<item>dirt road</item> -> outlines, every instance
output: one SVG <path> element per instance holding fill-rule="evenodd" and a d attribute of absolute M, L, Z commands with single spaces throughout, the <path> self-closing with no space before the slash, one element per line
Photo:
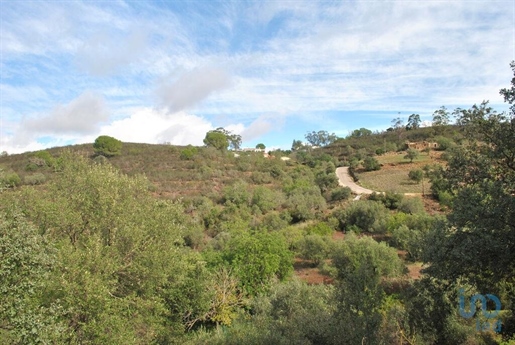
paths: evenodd
<path fill-rule="evenodd" d="M 340 167 L 336 169 L 336 174 L 338 178 L 339 182 L 340 185 L 349 187 L 352 191 L 353 193 L 358 194 L 371 194 L 374 192 L 373 191 L 362 187 L 356 184 L 353 180 L 348 171 L 349 167 Z"/>

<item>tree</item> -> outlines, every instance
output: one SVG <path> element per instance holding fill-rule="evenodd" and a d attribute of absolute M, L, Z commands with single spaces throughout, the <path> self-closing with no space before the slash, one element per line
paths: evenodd
<path fill-rule="evenodd" d="M 439 108 L 441 109 L 436 110 L 433 114 L 433 121 L 432 125 L 435 126 L 444 126 L 449 124 L 450 120 L 450 114 L 445 106 L 443 106 Z"/>
<path fill-rule="evenodd" d="M 350 136 L 353 137 L 360 138 L 358 137 L 370 136 L 372 133 L 372 131 L 366 128 L 361 128 L 353 131 Z"/>
<path fill-rule="evenodd" d="M 508 302 L 502 309 L 510 309 L 513 316 L 515 305 L 509 302 L 515 300 L 514 292 L 511 287 L 515 284 L 515 235 L 515 189 L 515 97 L 515 77 L 510 88 L 500 90 L 506 101 L 511 105 L 510 112 L 498 114 L 485 102 L 462 111 L 460 121 L 463 125 L 469 145 L 458 149 L 452 154 L 447 167 L 443 172 L 446 185 L 445 191 L 453 195 L 452 211 L 447 218 L 447 222 L 442 222 L 437 225 L 426 241 L 425 261 L 432 263 L 426 271 L 434 277 L 445 280 L 467 282 L 481 291 L 503 296 L 503 300 Z M 515 318 L 504 319 L 502 331 L 507 338 L 514 333 L 513 325 Z M 511 66 L 515 75 L 515 62 Z"/>
<path fill-rule="evenodd" d="M 224 151 L 229 147 L 229 141 L 226 135 L 225 134 L 215 130 L 206 133 L 206 135 L 203 141 L 205 145 L 209 147 L 213 147 L 219 150 Z"/>
<path fill-rule="evenodd" d="M 420 116 L 419 114 L 411 114 L 408 119 L 408 122 L 406 128 L 407 130 L 418 129 L 420 126 L 421 121 Z"/>
<path fill-rule="evenodd" d="M 293 269 L 293 254 L 289 249 L 284 237 L 277 233 L 258 232 L 253 234 L 245 231 L 234 236 L 228 241 L 227 245 L 222 254 L 223 259 L 227 265 L 233 268 L 235 276 L 239 278 L 242 288 L 250 295 L 255 295 L 260 292 L 266 291 L 271 284 L 273 278 L 276 277 L 282 280 L 289 276 Z"/>
<path fill-rule="evenodd" d="M 256 149 L 263 150 L 267 149 L 266 148 L 266 146 L 262 143 L 260 143 L 256 145 Z"/>
<path fill-rule="evenodd" d="M 404 128 L 403 121 L 400 117 L 398 117 L 392 120 L 392 124 L 393 130 L 397 133 L 399 141 L 401 139 L 402 133 Z"/>
<path fill-rule="evenodd" d="M 411 180 L 418 184 L 419 183 L 422 181 L 423 177 L 423 171 L 419 169 L 415 169 L 417 170 L 413 170 L 409 171 L 408 175 L 410 180 Z"/>
<path fill-rule="evenodd" d="M 304 145 L 301 140 L 295 140 L 294 138 L 292 145 L 292 151 L 296 151 L 301 149 L 305 146 Z"/>
<path fill-rule="evenodd" d="M 418 184 L 418 183 L 422 182 L 422 192 L 423 196 L 425 194 L 424 181 L 424 176 L 425 174 L 423 170 L 417 169 L 415 170 L 413 170 L 409 171 L 408 175 L 409 179 L 413 181 Z"/>
<path fill-rule="evenodd" d="M 205 137 L 203 141 L 206 146 L 214 147 L 219 150 L 224 151 L 229 147 L 234 150 L 238 150 L 240 148 L 242 140 L 240 135 L 234 134 L 221 127 L 207 132 Z"/>
<path fill-rule="evenodd" d="M 121 141 L 115 138 L 108 136 L 104 135 L 98 137 L 94 142 L 93 146 L 97 155 L 102 155 L 108 157 L 115 156 L 121 154 L 122 145 Z"/>
<path fill-rule="evenodd" d="M 59 318 L 64 327 L 62 333 L 70 339 L 54 343 L 154 343 L 161 339 L 170 339 L 165 343 L 176 343 L 183 329 L 206 314 L 210 309 L 213 291 L 208 292 L 209 275 L 199 253 L 185 245 L 186 229 L 194 226 L 185 215 L 181 205 L 176 202 L 155 199 L 148 190 L 149 182 L 144 176 L 129 177 L 117 171 L 110 165 L 94 164 L 79 156 L 65 155 L 62 174 L 50 182 L 44 190 L 28 188 L 22 190 L 16 201 L 27 218 L 38 227 L 38 233 L 43 233 L 54 243 L 59 244 L 56 256 L 56 269 L 51 272 L 45 292 L 44 306 L 57 302 L 65 312 Z"/>
<path fill-rule="evenodd" d="M 366 236 L 362 238 L 349 234 L 340 246 L 334 253 L 333 263 L 337 271 L 336 288 L 336 299 L 337 307 L 335 311 L 335 315 L 340 333 L 345 335 L 346 341 L 342 344 L 379 344 L 379 330 L 382 320 L 382 307 L 386 297 L 382 283 L 382 277 L 396 277 L 402 273 L 403 265 L 394 248 L 390 248 L 383 242 L 379 243 L 370 237 Z"/>
<path fill-rule="evenodd" d="M 410 148 L 407 150 L 407 154 L 404 157 L 404 159 L 409 159 L 411 163 L 412 161 L 420 155 L 419 151 L 418 151 L 414 149 Z"/>
<path fill-rule="evenodd" d="M 327 131 L 321 130 L 317 132 L 313 131 L 309 132 L 305 135 L 306 140 L 313 146 L 326 146 L 334 142 L 337 138 L 335 134 L 333 133 L 329 134 Z"/>

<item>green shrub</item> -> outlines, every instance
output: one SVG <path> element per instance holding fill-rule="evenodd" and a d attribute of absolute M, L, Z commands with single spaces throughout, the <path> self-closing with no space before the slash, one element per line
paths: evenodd
<path fill-rule="evenodd" d="M 437 136 L 436 141 L 438 145 L 437 150 L 444 151 L 454 146 L 455 146 L 455 144 L 453 140 L 449 138 L 445 137 L 438 137 Z"/>
<path fill-rule="evenodd" d="M 253 183 L 258 184 L 268 184 L 272 182 L 273 181 L 272 177 L 269 172 L 264 172 L 254 171 L 251 176 L 251 179 Z"/>
<path fill-rule="evenodd" d="M 231 203 L 237 205 L 250 205 L 251 195 L 248 189 L 249 188 L 247 183 L 241 180 L 237 180 L 234 184 L 225 188 L 224 187 L 223 196 L 224 203 Z"/>
<path fill-rule="evenodd" d="M 42 151 L 38 151 L 33 154 L 33 157 L 38 158 L 44 161 L 45 165 L 49 167 L 53 167 L 55 162 L 55 159 L 48 151 L 44 150 Z"/>
<path fill-rule="evenodd" d="M 183 160 L 192 160 L 197 153 L 198 153 L 198 149 L 195 147 L 191 145 L 188 145 L 188 147 L 182 150 L 180 154 L 180 159 Z"/>
<path fill-rule="evenodd" d="M 14 172 L 9 172 L 11 173 L 3 173 L 0 177 L 0 185 L 4 185 L 8 187 L 15 187 L 20 185 L 21 183 L 21 179 L 18 174 Z"/>
<path fill-rule="evenodd" d="M 424 205 L 422 199 L 418 197 L 413 197 L 415 198 L 404 198 L 400 203 L 398 209 L 403 212 L 409 214 L 423 213 L 425 212 Z"/>
<path fill-rule="evenodd" d="M 108 136 L 104 135 L 98 137 L 95 141 L 93 145 L 94 150 L 97 155 L 103 155 L 107 157 L 113 156 L 121 154 L 122 145 L 121 141 L 115 138 Z"/>
<path fill-rule="evenodd" d="M 297 245 L 299 255 L 302 259 L 312 261 L 316 265 L 329 257 L 330 253 L 330 243 L 328 238 L 315 235 L 305 235 Z"/>
<path fill-rule="evenodd" d="M 368 196 L 368 200 L 377 201 L 381 202 L 384 205 L 388 208 L 392 210 L 397 209 L 404 198 L 404 195 L 399 193 L 392 192 L 380 193 L 376 193 L 374 192 Z"/>
<path fill-rule="evenodd" d="M 331 191 L 331 200 L 334 201 L 338 201 L 345 200 L 349 199 L 352 194 L 352 192 L 350 188 L 348 187 L 337 187 Z"/>
<path fill-rule="evenodd" d="M 109 161 L 108 160 L 105 156 L 101 155 L 97 155 L 93 160 L 96 164 L 105 164 Z"/>
<path fill-rule="evenodd" d="M 319 222 L 310 225 L 305 228 L 305 230 L 306 234 L 310 235 L 329 236 L 334 232 L 334 230 L 328 223 L 324 222 Z"/>
<path fill-rule="evenodd" d="M 30 185 L 36 185 L 43 184 L 46 180 L 46 178 L 44 174 L 40 173 L 36 173 L 36 174 L 24 176 L 24 183 Z"/>
<path fill-rule="evenodd" d="M 371 171 L 380 170 L 381 166 L 377 160 L 373 157 L 369 157 L 371 156 L 364 158 L 363 165 L 365 171 Z"/>
<path fill-rule="evenodd" d="M 352 225 L 358 228 L 362 231 L 380 233 L 384 233 L 387 229 L 386 227 L 389 215 L 388 209 L 382 204 L 378 202 L 366 200 L 360 200 L 350 204 L 340 216 L 342 229 L 348 231 L 352 230 Z"/>

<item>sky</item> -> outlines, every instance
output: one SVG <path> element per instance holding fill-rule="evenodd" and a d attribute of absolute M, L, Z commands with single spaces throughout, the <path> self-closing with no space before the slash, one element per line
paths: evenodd
<path fill-rule="evenodd" d="M 324 130 L 345 138 L 354 129 L 364 127 L 375 131 L 387 129 L 395 117 L 406 119 L 415 112 L 430 124 L 433 112 L 442 106 L 468 108 L 487 99 L 498 112 L 508 108 L 499 94 L 500 88 L 509 87 L 513 74 L 508 64 L 515 59 L 515 1 L 428 0 L 280 1 L 122 1 L 28 1 L 0 0 L 0 150 L 10 154 L 72 144 L 91 143 L 100 135 L 110 135 L 125 142 L 186 144 L 201 145 L 207 131 L 222 127 L 242 136 L 244 148 L 263 143 L 268 147 L 290 148 L 294 139 L 303 139 L 306 132 Z"/>

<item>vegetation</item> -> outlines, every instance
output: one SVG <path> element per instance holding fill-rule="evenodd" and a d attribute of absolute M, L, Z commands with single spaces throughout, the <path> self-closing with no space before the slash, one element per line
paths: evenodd
<path fill-rule="evenodd" d="M 104 135 L 99 137 L 94 141 L 93 147 L 97 155 L 102 155 L 106 157 L 117 156 L 115 155 L 120 155 L 122 147 L 122 142 L 115 138 L 108 136 Z M 48 163 L 47 159 L 45 158 L 49 155 L 45 154 L 43 159 Z M 39 158 L 43 158 L 40 152 Z M 46 152 L 45 150 L 41 152 Z"/>
<path fill-rule="evenodd" d="M 319 149 L 300 146 L 293 152 L 278 152 L 268 159 L 255 152 L 227 153 L 227 147 L 237 148 L 239 138 L 222 129 L 208 132 L 206 147 L 134 144 L 126 143 L 120 154 L 95 158 L 92 144 L 0 157 L 0 344 L 423 344 L 511 344 L 515 339 L 515 230 L 513 222 L 515 218 L 515 77 L 511 87 L 500 91 L 511 107 L 509 113 L 496 113 L 486 102 L 456 111 L 457 125 L 449 125 L 449 112 L 443 107 L 435 112 L 435 127 L 420 128 L 414 115 L 405 127 L 401 119 L 394 120 L 392 129 L 378 134 L 362 128 Z M 349 188 L 339 186 L 334 171 L 338 165 L 347 164 L 368 183 L 373 175 L 392 181 L 407 188 L 430 179 L 432 196 L 416 197 L 388 191 L 353 201 Z M 471 319 L 460 316 L 458 293 L 498 295 L 502 309 L 494 320 L 499 327 L 485 331 L 485 316 L 479 306 Z M 445 161 L 432 149 L 411 163 L 403 162 L 405 141 L 437 141 L 447 157 Z M 383 167 L 380 171 L 363 172 L 371 158 Z M 278 158 L 282 154 L 291 158 L 287 163 Z M 494 303 L 481 306 L 493 312 Z M 427 206 L 439 202 L 441 209 Z"/>

